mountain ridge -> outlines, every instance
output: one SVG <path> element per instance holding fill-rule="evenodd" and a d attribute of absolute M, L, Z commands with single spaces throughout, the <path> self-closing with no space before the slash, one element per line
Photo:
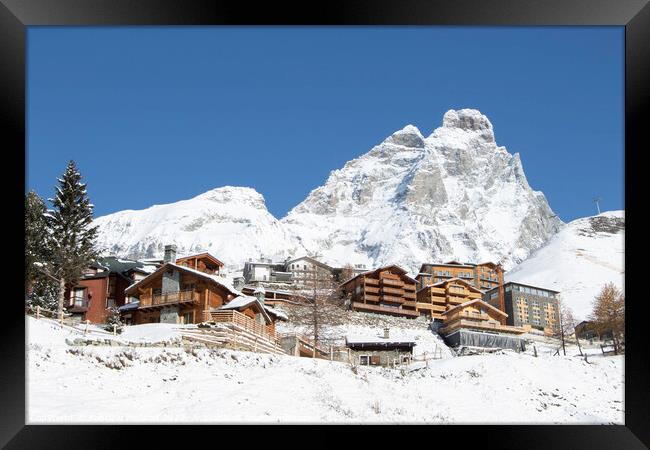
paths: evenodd
<path fill-rule="evenodd" d="M 211 251 L 234 266 L 261 255 L 275 259 L 317 253 L 330 264 L 361 263 L 372 266 L 396 262 L 413 272 L 423 260 L 461 259 L 466 260 L 494 260 L 509 268 L 522 261 L 563 227 L 563 222 L 553 213 L 542 191 L 533 191 L 526 179 L 518 152 L 512 155 L 503 146 L 497 146 L 492 124 L 479 110 L 462 109 L 445 112 L 441 125 L 425 137 L 417 127 L 409 123 L 366 152 L 331 171 L 324 184 L 314 189 L 281 219 L 275 218 L 266 208 L 264 196 L 252 188 L 228 186 L 213 189 L 189 199 L 139 210 L 125 210 L 97 218 L 94 223 L 100 227 L 99 244 L 104 251 L 129 257 L 153 257 L 162 254 L 164 243 L 176 243 L 180 252 Z"/>

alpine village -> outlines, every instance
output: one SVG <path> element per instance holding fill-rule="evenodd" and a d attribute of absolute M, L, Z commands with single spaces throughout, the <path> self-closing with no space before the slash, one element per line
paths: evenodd
<path fill-rule="evenodd" d="M 360 264 L 334 267 L 310 254 L 279 261 L 247 255 L 248 261 L 236 271 L 225 271 L 225 262 L 211 253 L 179 254 L 173 241 L 164 246 L 162 258 L 128 259 L 113 255 L 100 255 L 94 245 L 96 230 L 90 226 L 93 208 L 74 162 L 70 162 L 59 182 L 51 211 L 33 191 L 26 195 L 26 313 L 38 319 L 51 320 L 80 334 L 70 345 L 107 345 L 129 328 L 150 324 L 167 324 L 180 332 L 183 344 L 242 351 L 324 359 L 354 365 L 384 366 L 388 368 L 409 367 L 419 361 L 414 355 L 418 340 L 400 333 L 404 323 L 417 323 L 439 337 L 455 356 L 498 351 L 523 352 L 546 342 L 558 356 L 569 343 L 599 340 L 603 354 L 623 351 L 620 333 L 609 323 L 595 319 L 576 323 L 566 312 L 560 292 L 548 288 L 504 281 L 504 269 L 493 261 L 423 261 L 415 277 L 397 264 L 368 268 Z M 374 332 L 333 336 L 325 331 L 328 324 L 344 323 L 352 317 L 369 319 Z M 443 351 L 439 347 L 420 356 L 420 362 L 427 365 Z M 88 337 L 89 329 L 104 329 L 106 340 Z M 284 332 L 294 320 L 300 332 Z"/>

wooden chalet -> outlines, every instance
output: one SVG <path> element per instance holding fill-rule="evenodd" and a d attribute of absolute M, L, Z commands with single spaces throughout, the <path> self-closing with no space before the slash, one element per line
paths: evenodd
<path fill-rule="evenodd" d="M 264 294 L 265 304 L 272 306 L 283 304 L 287 304 L 306 303 L 307 300 L 305 296 L 298 293 L 287 290 L 277 289 L 268 289 L 264 288 Z M 255 286 L 244 286 L 241 290 L 242 293 L 246 295 L 254 295 L 259 288 Z"/>
<path fill-rule="evenodd" d="M 477 264 L 471 263 L 463 263 L 453 260 L 445 263 L 426 263 L 421 265 L 419 272 L 416 278 L 418 285 L 418 289 L 454 278 L 461 279 L 471 284 L 476 288 L 485 291 L 498 287 L 498 294 L 499 308 L 505 312 L 505 305 L 503 288 L 504 280 L 504 271 L 500 265 L 492 262 L 486 262 Z"/>
<path fill-rule="evenodd" d="M 197 255 L 176 260 L 174 246 L 165 246 L 165 263 L 154 272 L 125 289 L 127 295 L 137 298 L 137 302 L 125 306 L 124 312 L 132 315 L 132 323 L 137 324 L 157 322 L 186 324 L 208 322 L 235 323 L 257 334 L 275 339 L 275 320 L 286 320 L 286 316 L 264 305 L 264 299 L 244 295 L 238 291 L 224 278 L 213 272 L 219 269 L 211 256 Z M 203 271 L 194 267 L 204 268 Z"/>
<path fill-rule="evenodd" d="M 454 306 L 442 313 L 443 319 L 443 327 L 438 331 L 444 335 L 448 335 L 460 329 L 465 329 L 479 331 L 486 331 L 519 335 L 525 332 L 523 328 L 506 325 L 506 319 L 508 315 L 484 301 L 480 299 L 474 299 L 464 303 Z"/>
<path fill-rule="evenodd" d="M 405 270 L 395 264 L 361 273 L 343 283 L 339 287 L 341 295 L 349 299 L 349 305 L 352 310 L 407 317 L 414 318 L 419 316 L 416 306 L 416 281 L 407 275 Z"/>
<path fill-rule="evenodd" d="M 223 263 L 207 252 L 199 254 L 183 257 L 176 259 L 176 264 L 186 267 L 189 267 L 202 272 L 210 274 L 219 274 L 224 265 Z"/>
<path fill-rule="evenodd" d="M 443 320 L 445 311 L 453 307 L 474 299 L 482 299 L 485 293 L 477 288 L 471 283 L 463 279 L 457 278 L 451 278 L 423 287 L 417 291 L 417 296 L 416 309 L 420 315 L 424 315 L 432 319 Z"/>

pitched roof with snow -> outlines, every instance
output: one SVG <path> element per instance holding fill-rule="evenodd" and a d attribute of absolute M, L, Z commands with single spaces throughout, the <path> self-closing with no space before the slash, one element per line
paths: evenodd
<path fill-rule="evenodd" d="M 455 306 L 446 311 L 440 314 L 445 315 L 457 309 L 465 307 L 478 302 L 496 312 L 499 314 L 507 317 L 509 315 L 508 314 L 496 308 L 484 301 L 480 299 L 474 299 L 469 301 Z"/>
<path fill-rule="evenodd" d="M 417 281 L 407 275 L 407 271 L 397 265 L 393 264 L 387 266 L 374 269 L 370 270 L 360 273 L 349 279 L 340 284 L 340 286 L 345 285 L 359 277 L 370 274 L 376 272 L 380 272 L 390 268 L 397 269 L 398 274 L 403 276 L 407 278 L 414 283 L 417 283 Z"/>
<path fill-rule="evenodd" d="M 267 308 L 258 301 L 255 297 L 240 295 L 224 305 L 220 306 L 217 310 L 223 310 L 238 309 L 247 307 L 251 305 L 257 304 L 257 305 L 267 321 L 269 323 L 273 322 L 270 317 L 268 313 Z"/>
<path fill-rule="evenodd" d="M 169 265 L 170 266 L 182 271 L 188 272 L 206 279 L 210 280 L 226 289 L 230 293 L 237 296 L 242 295 L 241 291 L 236 290 L 232 284 L 224 277 L 217 275 L 208 274 L 195 269 L 169 262 L 164 264 L 155 271 L 144 278 L 132 284 L 125 289 L 126 294 L 132 292 L 135 287 L 148 281 L 159 273 L 165 271 Z"/>
<path fill-rule="evenodd" d="M 397 345 L 415 345 L 415 340 L 411 338 L 403 337 L 394 337 L 384 338 L 383 336 L 373 335 L 375 336 L 367 335 L 354 335 L 350 336 L 346 336 L 346 345 L 382 345 L 386 346 Z"/>
<path fill-rule="evenodd" d="M 451 282 L 460 282 L 465 285 L 469 288 L 478 292 L 478 293 L 485 294 L 485 291 L 475 287 L 475 286 L 466 280 L 456 277 L 452 277 L 423 287 L 420 290 L 426 289 L 432 287 L 440 286 Z"/>

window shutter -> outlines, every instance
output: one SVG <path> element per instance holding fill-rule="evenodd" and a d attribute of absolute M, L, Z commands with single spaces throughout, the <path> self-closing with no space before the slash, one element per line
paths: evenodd
<path fill-rule="evenodd" d="M 371 355 L 370 360 L 371 365 L 379 365 L 380 363 L 380 356 L 378 355 Z"/>

